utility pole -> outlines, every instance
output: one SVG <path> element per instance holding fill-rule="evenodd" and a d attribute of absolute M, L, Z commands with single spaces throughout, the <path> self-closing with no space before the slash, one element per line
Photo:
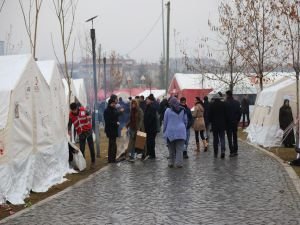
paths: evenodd
<path fill-rule="evenodd" d="M 98 88 L 101 88 L 101 78 L 100 80 L 101 76 L 101 44 L 99 44 L 98 51 L 99 51 L 98 64 Z"/>
<path fill-rule="evenodd" d="M 106 84 L 107 86 L 106 75 L 106 59 L 105 55 L 103 59 L 104 71 L 104 99 L 106 104 L 107 93 L 107 91 Z"/>
<path fill-rule="evenodd" d="M 100 158 L 100 152 L 99 133 L 99 124 L 98 109 L 97 90 L 97 85 L 96 66 L 96 54 L 95 45 L 96 43 L 95 30 L 93 27 L 93 21 L 97 16 L 91 18 L 86 21 L 87 22 L 91 21 L 92 23 L 92 29 L 90 29 L 90 34 L 92 42 L 92 46 L 93 62 L 93 70 L 94 88 L 94 115 L 95 127 L 96 145 L 96 152 L 97 158 Z"/>
<path fill-rule="evenodd" d="M 166 4 L 167 8 L 167 44 L 166 48 L 167 46 L 166 59 L 166 81 L 165 85 L 166 91 L 166 95 L 168 92 L 169 75 L 169 52 L 170 36 L 170 2 L 169 2 Z"/>
<path fill-rule="evenodd" d="M 162 33 L 163 43 L 163 47 L 162 64 L 162 81 L 164 81 L 163 84 L 163 86 L 167 86 L 166 84 L 165 77 L 166 79 L 166 75 L 165 72 L 166 74 L 165 65 L 166 61 L 165 44 L 165 24 L 164 7 L 164 0 L 162 0 Z M 167 96 L 167 93 L 166 94 Z"/>

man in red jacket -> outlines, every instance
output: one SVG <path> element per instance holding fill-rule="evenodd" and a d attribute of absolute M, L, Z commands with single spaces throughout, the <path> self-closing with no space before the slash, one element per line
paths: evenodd
<path fill-rule="evenodd" d="M 92 130 L 91 117 L 84 107 L 80 107 L 75 103 L 71 103 L 70 106 L 69 122 L 68 127 L 70 132 L 71 125 L 73 124 L 79 137 L 80 149 L 84 157 L 85 155 L 85 149 L 86 139 L 87 141 L 89 146 L 91 159 L 91 169 L 94 169 L 95 165 L 95 153 L 93 139 L 92 133 L 93 134 Z"/>

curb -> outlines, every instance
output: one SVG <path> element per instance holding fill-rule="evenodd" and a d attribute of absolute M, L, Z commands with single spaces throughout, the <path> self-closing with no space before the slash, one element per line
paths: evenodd
<path fill-rule="evenodd" d="M 109 168 L 109 165 L 105 166 L 99 170 L 93 173 L 86 178 L 79 181 L 75 184 L 49 197 L 35 204 L 28 208 L 21 210 L 18 212 L 1 220 L 0 219 L 0 224 L 3 224 L 9 221 L 22 215 L 23 214 L 28 212 L 52 200 L 53 199 L 55 199 L 66 193 L 71 191 L 76 187 L 80 186 L 93 178 L 97 175 L 103 172 Z"/>
<path fill-rule="evenodd" d="M 300 179 L 294 170 L 290 165 L 286 163 L 280 158 L 273 153 L 268 151 L 265 149 L 256 145 L 250 143 L 239 138 L 239 142 L 240 141 L 253 147 L 261 151 L 267 155 L 273 158 L 278 161 L 288 174 L 294 185 L 299 195 L 300 195 Z"/>

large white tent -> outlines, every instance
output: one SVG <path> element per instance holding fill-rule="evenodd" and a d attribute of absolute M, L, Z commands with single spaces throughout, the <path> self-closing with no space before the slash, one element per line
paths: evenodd
<path fill-rule="evenodd" d="M 75 90 L 75 95 L 78 100 L 81 104 L 82 106 L 86 107 L 87 105 L 87 94 L 84 82 L 84 79 L 73 79 L 73 82 Z"/>
<path fill-rule="evenodd" d="M 277 135 L 279 128 L 279 108 L 283 105 L 284 99 L 289 99 L 291 108 L 292 108 L 294 119 L 295 121 L 296 115 L 296 82 L 294 78 L 286 77 L 279 80 L 272 85 L 266 88 L 260 92 L 257 98 L 251 118 L 251 122 L 249 126 L 246 131 L 248 132 L 248 140 L 253 143 L 267 147 L 278 146 L 281 142 L 281 137 Z"/>
<path fill-rule="evenodd" d="M 66 103 L 66 99 L 64 87 L 60 74 L 55 61 L 39 61 L 37 63 L 39 68 L 47 82 L 50 88 L 51 96 L 51 107 L 50 111 L 52 119 L 49 121 L 52 129 L 51 135 L 52 137 L 52 149 L 46 153 L 40 154 L 40 158 L 38 161 L 48 168 L 45 173 L 35 173 L 35 176 L 41 176 L 41 178 L 33 180 L 42 180 L 42 177 L 47 178 L 47 182 L 42 181 L 38 183 L 34 182 L 33 190 L 37 192 L 42 192 L 47 190 L 50 185 L 61 182 L 62 175 L 66 174 L 69 169 L 68 156 L 69 158 L 68 147 L 67 131 L 68 115 L 68 106 Z"/>
<path fill-rule="evenodd" d="M 0 203 L 7 200 L 13 204 L 20 204 L 24 203 L 24 199 L 29 195 L 29 191 L 42 186 L 44 191 L 55 183 L 63 181 L 63 174 L 57 174 L 48 180 L 48 165 L 43 165 L 53 153 L 53 129 L 51 121 L 53 121 L 51 110 L 52 101 L 50 88 L 33 59 L 31 55 L 20 55 L 16 56 L 0 56 L 0 102 L 1 106 L 0 115 Z"/>

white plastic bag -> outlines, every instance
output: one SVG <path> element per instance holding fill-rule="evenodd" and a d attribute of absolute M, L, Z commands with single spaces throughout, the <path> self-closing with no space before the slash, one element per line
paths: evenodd
<path fill-rule="evenodd" d="M 81 152 L 82 151 L 78 151 L 74 153 L 73 154 L 73 161 L 72 163 L 75 169 L 79 169 L 77 170 L 82 171 L 86 168 L 86 161 Z"/>

